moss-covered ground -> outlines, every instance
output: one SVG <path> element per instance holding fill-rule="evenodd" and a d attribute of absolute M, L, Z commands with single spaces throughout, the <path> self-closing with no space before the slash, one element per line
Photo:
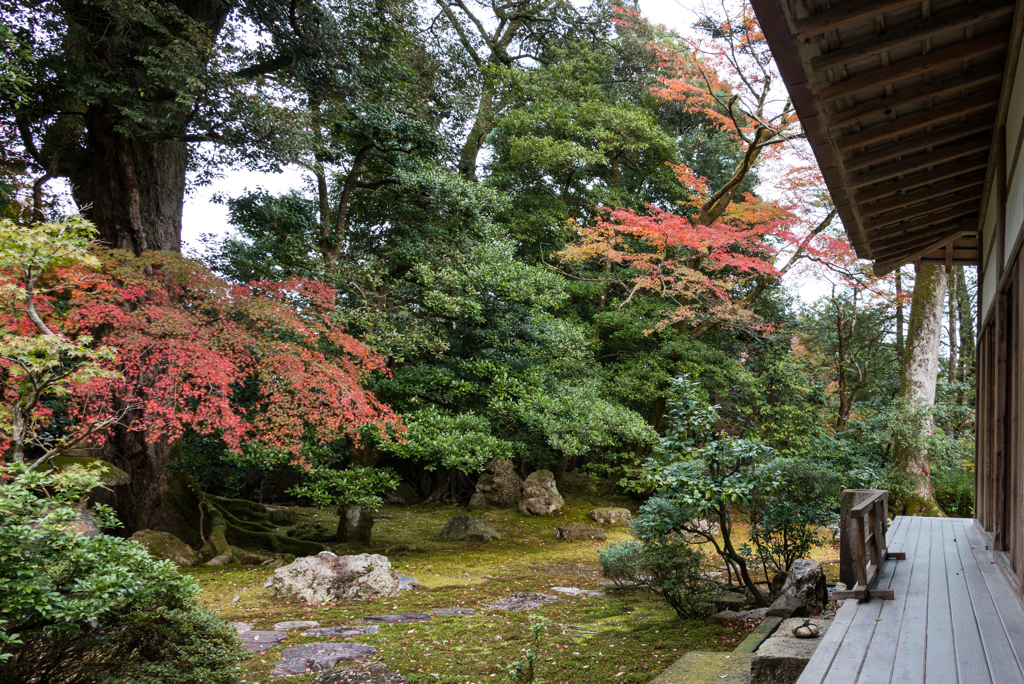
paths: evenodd
<path fill-rule="evenodd" d="M 302 637 L 300 631 L 292 632 L 283 644 L 251 659 L 244 665 L 246 682 L 265 684 L 282 648 L 323 640 L 346 640 L 376 646 L 379 660 L 414 683 L 480 684 L 508 680 L 503 668 L 522 658 L 521 650 L 531 645 L 531 615 L 551 621 L 538 649 L 542 654 L 536 677 L 549 684 L 610 682 L 638 684 L 649 682 L 685 652 L 731 650 L 743 639 L 750 627 L 711 621 L 682 621 L 653 595 L 642 591 L 609 590 L 604 599 L 563 596 L 561 600 L 524 613 L 484 609 L 484 605 L 520 591 L 551 593 L 554 586 L 598 589 L 601 581 L 595 550 L 608 542 L 556 542 L 553 528 L 567 523 L 590 523 L 588 513 L 597 506 L 629 506 L 629 501 L 604 494 L 582 479 L 562 487 L 567 504 L 559 514 L 542 518 L 524 517 L 514 510 L 483 510 L 472 513 L 489 521 L 503 537 L 500 541 L 488 543 L 444 542 L 437 537 L 447 519 L 466 510 L 445 506 L 387 507 L 378 514 L 371 548 L 331 545 L 337 553 L 379 553 L 388 556 L 397 572 L 417 577 L 421 586 L 392 599 L 316 606 L 277 597 L 262 586 L 272 570 L 268 568 L 198 568 L 185 570 L 199 581 L 204 603 L 225 620 L 254 623 L 256 629 L 270 629 L 274 623 L 286 620 L 317 620 L 322 626 L 353 625 L 367 615 L 460 606 L 480 611 L 473 617 L 435 617 L 428 623 L 382 626 L 377 634 L 350 638 Z M 324 511 L 293 509 L 303 521 L 335 525 L 337 518 Z M 624 526 L 605 526 L 609 542 L 629 538 Z M 313 682 L 315 674 L 287 679 L 295 684 Z"/>

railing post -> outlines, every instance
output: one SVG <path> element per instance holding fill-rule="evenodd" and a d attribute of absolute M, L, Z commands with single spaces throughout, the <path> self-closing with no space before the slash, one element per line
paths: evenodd
<path fill-rule="evenodd" d="M 849 588 L 853 587 L 858 580 L 856 565 L 858 556 L 856 548 L 857 542 L 857 532 L 854 526 L 859 523 L 861 527 L 861 549 L 863 549 L 863 530 L 864 520 L 851 519 L 849 515 L 850 509 L 865 500 L 877 494 L 877 490 L 859 490 L 849 489 L 843 491 L 841 497 L 840 528 L 840 563 L 839 580 Z"/>

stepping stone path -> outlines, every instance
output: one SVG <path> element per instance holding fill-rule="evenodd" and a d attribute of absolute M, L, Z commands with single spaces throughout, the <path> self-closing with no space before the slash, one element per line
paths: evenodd
<path fill-rule="evenodd" d="M 309 629 L 302 634 L 305 636 L 337 636 L 346 637 L 376 634 L 379 630 L 379 625 L 368 625 L 351 627 L 342 625 L 335 627 Z"/>
<path fill-rule="evenodd" d="M 323 673 L 315 680 L 315 684 L 407 684 L 408 680 L 405 676 L 394 672 L 383 663 L 373 663 L 363 665 L 334 668 Z"/>
<path fill-rule="evenodd" d="M 271 631 L 249 630 L 239 634 L 245 648 L 254 653 L 258 653 L 266 651 L 282 642 L 288 636 L 287 632 L 281 631 Z"/>
<path fill-rule="evenodd" d="M 582 596 L 585 598 L 605 598 L 605 593 L 600 591 L 592 590 L 588 590 L 572 587 L 551 587 L 552 590 L 560 593 L 575 596 Z"/>
<path fill-rule="evenodd" d="M 245 632 L 252 630 L 254 625 L 252 623 L 234 622 L 230 622 L 229 625 L 235 628 L 237 634 L 241 635 Z"/>
<path fill-rule="evenodd" d="M 278 631 L 282 631 L 302 629 L 310 629 L 319 627 L 320 623 L 315 621 L 285 621 L 283 622 L 279 622 L 274 625 L 274 630 Z"/>
<path fill-rule="evenodd" d="M 533 592 L 520 592 L 499 600 L 487 606 L 488 609 L 496 609 L 510 611 L 517 611 L 530 610 L 538 607 L 546 603 L 560 601 L 561 599 L 557 597 Z"/>
<path fill-rule="evenodd" d="M 404 612 L 395 613 L 380 615 L 368 616 L 363 619 L 364 622 L 368 622 L 384 624 L 397 624 L 425 622 L 430 621 L 431 617 L 430 613 Z"/>
<path fill-rule="evenodd" d="M 469 616 L 473 616 L 477 614 L 477 611 L 471 609 L 456 607 L 451 608 L 440 608 L 432 609 L 432 613 L 443 616 L 458 616 L 462 617 Z"/>
<path fill-rule="evenodd" d="M 411 590 L 419 586 L 419 582 L 417 578 L 397 573 L 396 574 L 399 584 L 399 591 L 406 590 Z"/>
<path fill-rule="evenodd" d="M 377 654 L 377 648 L 368 645 L 351 643 L 313 643 L 285 649 L 281 652 L 281 658 L 270 677 L 289 677 L 328 670 L 343 661 L 362 661 Z"/>

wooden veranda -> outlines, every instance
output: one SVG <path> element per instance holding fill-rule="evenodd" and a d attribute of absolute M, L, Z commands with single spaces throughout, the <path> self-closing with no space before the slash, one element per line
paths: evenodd
<path fill-rule="evenodd" d="M 873 587 L 892 590 L 893 600 L 847 600 L 839 609 L 834 621 L 797 684 L 911 684 L 927 682 L 931 684 L 1024 684 L 1024 611 L 990 548 L 990 538 L 973 519 L 897 517 L 886 535 L 888 549 L 905 554 L 905 560 L 889 559 L 882 563 Z"/>

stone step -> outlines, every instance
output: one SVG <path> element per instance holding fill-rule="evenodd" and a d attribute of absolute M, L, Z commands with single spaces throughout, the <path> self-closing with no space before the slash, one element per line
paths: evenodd
<path fill-rule="evenodd" d="M 751 671 L 752 653 L 730 652 L 691 652 L 681 658 L 651 682 L 651 684 L 709 684 L 713 683 L 736 684 L 749 684 L 751 680 Z"/>

